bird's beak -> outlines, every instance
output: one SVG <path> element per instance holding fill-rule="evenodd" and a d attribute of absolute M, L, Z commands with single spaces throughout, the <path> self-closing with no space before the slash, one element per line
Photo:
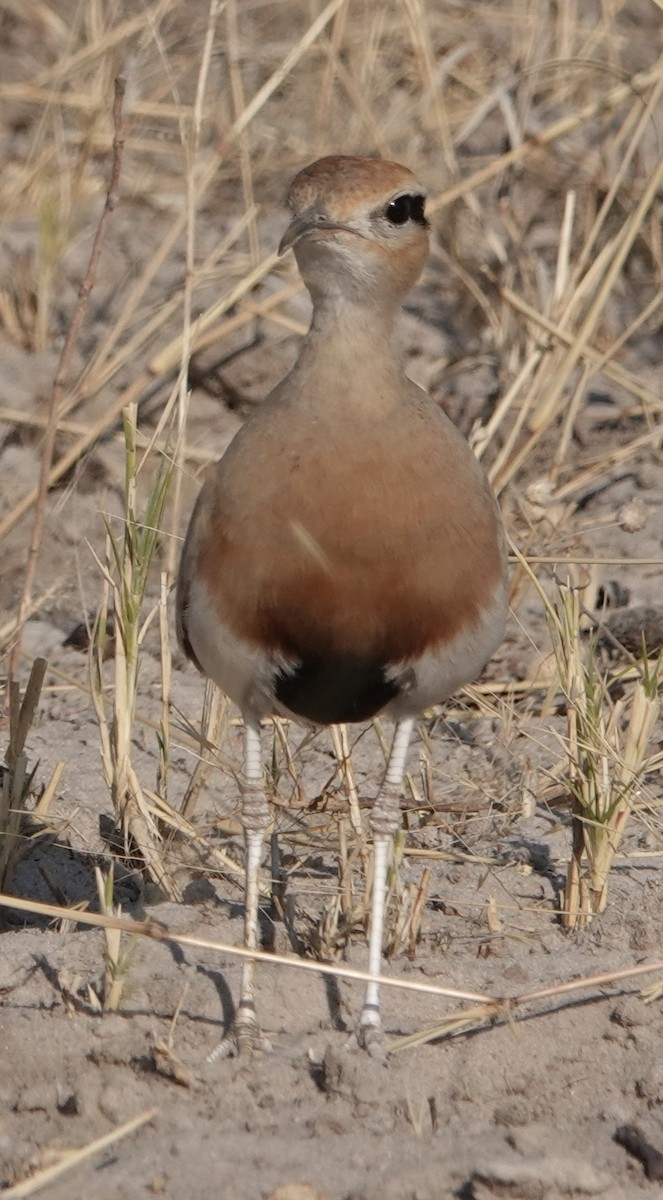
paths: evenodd
<path fill-rule="evenodd" d="M 322 235 L 342 231 L 356 233 L 357 231 L 344 224 L 332 221 L 322 212 L 318 209 L 313 208 L 293 217 L 282 238 L 278 248 L 278 255 L 282 256 L 304 237 L 314 234 Z"/>
<path fill-rule="evenodd" d="M 294 217 L 288 226 L 280 242 L 278 249 L 278 255 L 281 256 L 294 246 L 299 239 L 307 234 L 314 225 L 311 218 L 312 214 L 305 212 Z"/>

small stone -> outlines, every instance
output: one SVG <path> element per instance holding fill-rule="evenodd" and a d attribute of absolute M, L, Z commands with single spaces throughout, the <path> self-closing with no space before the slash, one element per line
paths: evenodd
<path fill-rule="evenodd" d="M 517 1096 L 505 1101 L 496 1107 L 493 1114 L 493 1119 L 496 1124 L 508 1127 L 522 1126 L 532 1119 L 532 1110 L 530 1102 L 523 1096 Z"/>
<path fill-rule="evenodd" d="M 612 1010 L 610 1016 L 611 1021 L 623 1028 L 630 1029 L 645 1023 L 648 1015 L 643 1001 L 636 996 L 628 996 L 619 1000 Z"/>
<path fill-rule="evenodd" d="M 276 1191 L 271 1194 L 268 1200 L 329 1200 L 329 1197 L 321 1192 L 311 1184 L 304 1182 L 292 1182 L 280 1186 Z"/>
<path fill-rule="evenodd" d="M 648 515 L 647 508 L 639 498 L 635 497 L 620 507 L 617 513 L 617 520 L 621 528 L 625 531 L 631 533 L 638 532 L 644 528 L 647 522 Z"/>
<path fill-rule="evenodd" d="M 106 1118 L 114 1124 L 119 1124 L 126 1119 L 126 1111 L 127 1101 L 126 1088 L 117 1083 L 111 1083 L 104 1088 L 99 1099 L 99 1109 Z"/>
<path fill-rule="evenodd" d="M 663 1062 L 654 1060 L 636 1082 L 636 1094 L 647 1101 L 650 1108 L 657 1107 L 663 1103 Z"/>
<path fill-rule="evenodd" d="M 81 1111 L 80 1099 L 76 1090 L 70 1087 L 58 1083 L 57 1088 L 57 1098 L 56 1100 L 58 1111 L 64 1115 L 71 1116 L 79 1115 Z"/>
<path fill-rule="evenodd" d="M 576 1195 L 599 1195 L 610 1187 L 611 1179 L 607 1172 L 598 1171 L 590 1164 L 573 1154 L 563 1155 L 544 1155 L 523 1159 L 514 1155 L 491 1159 L 473 1173 L 472 1180 L 498 1188 L 517 1188 L 518 1200 L 542 1200 L 549 1195 L 558 1193 Z"/>
<path fill-rule="evenodd" d="M 539 506 L 545 509 L 549 507 L 553 500 L 554 496 L 554 486 L 548 478 L 541 477 L 528 485 L 525 492 L 526 497 L 530 504 Z"/>
<path fill-rule="evenodd" d="M 335 1137 L 349 1134 L 352 1130 L 353 1124 L 353 1120 L 352 1116 L 335 1110 L 333 1111 L 326 1111 L 317 1118 L 314 1123 L 314 1132 L 316 1137 L 321 1138 L 329 1136 Z"/>
<path fill-rule="evenodd" d="M 613 657 L 618 650 L 617 642 L 630 654 L 641 656 L 643 643 L 650 657 L 658 654 L 663 646 L 663 606 L 639 605 L 606 613 L 601 619 L 598 632 L 598 642 Z"/>
<path fill-rule="evenodd" d="M 529 979 L 529 976 L 519 963 L 513 963 L 504 969 L 504 978 L 512 983 L 521 984 L 527 983 Z"/>

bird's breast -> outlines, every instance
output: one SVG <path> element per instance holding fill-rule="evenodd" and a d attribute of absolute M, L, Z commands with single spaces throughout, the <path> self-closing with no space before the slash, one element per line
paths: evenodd
<path fill-rule="evenodd" d="M 273 683 L 277 699 L 286 710 L 316 721 L 359 720 L 379 711 L 407 690 L 398 674 L 413 662 L 430 662 L 430 655 L 472 636 L 502 585 L 504 561 L 498 516 L 484 477 L 464 441 L 452 435 L 447 455 L 436 425 L 423 436 L 416 420 L 411 430 L 372 429 L 370 438 L 347 429 L 345 439 L 322 438 L 318 426 L 309 438 L 290 429 L 264 440 L 261 432 L 222 461 L 200 502 L 193 571 L 226 641 L 234 639 L 259 656 L 280 664 Z M 195 637 L 189 624 L 188 635 L 195 651 Z"/>

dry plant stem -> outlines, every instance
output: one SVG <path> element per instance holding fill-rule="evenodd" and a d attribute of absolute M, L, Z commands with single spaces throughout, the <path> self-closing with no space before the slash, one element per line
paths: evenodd
<path fill-rule="evenodd" d="M 488 1004 L 482 1003 L 475 1007 L 450 1014 L 436 1025 L 395 1040 L 389 1046 L 390 1055 L 409 1048 L 423 1045 L 446 1036 L 478 1027 L 496 1018 L 502 1018 L 512 1022 L 518 1010 L 527 1006 L 582 990 L 607 986 L 659 971 L 663 965 L 663 961 L 659 961 L 578 978 L 523 994 L 509 997 L 493 998 Z M 640 992 L 644 1003 L 657 998 L 658 982 Z"/>
<path fill-rule="evenodd" d="M 647 102 L 643 105 L 639 99 L 631 110 L 638 118 L 635 130 L 630 137 L 620 164 L 602 202 L 587 239 L 574 268 L 575 281 L 579 279 L 590 261 L 595 249 L 598 236 L 623 181 L 627 177 L 631 162 L 652 119 L 663 89 L 663 75 L 654 82 Z"/>
<path fill-rule="evenodd" d="M 199 204 L 211 185 L 233 144 L 314 43 L 346 0 L 331 0 L 252 99 L 228 131 L 219 150 L 210 160 L 198 181 L 196 199 Z M 177 338 L 166 350 L 151 361 L 147 370 L 111 405 L 103 419 L 64 456 L 48 474 L 48 487 L 52 485 L 67 472 L 113 422 L 124 408 L 138 399 L 146 387 L 154 383 L 154 376 L 170 371 L 181 359 L 183 339 Z M 209 324 L 253 289 L 278 261 L 278 255 L 270 255 L 218 305 L 214 305 L 202 320 Z M 0 524 L 0 541 L 30 509 L 37 499 L 37 489 L 28 492 Z M 170 233 L 174 241 L 186 229 L 188 205 L 185 212 L 178 217 Z M 244 314 L 234 319 L 240 325 L 251 319 Z M 218 331 L 212 331 L 212 340 L 219 336 Z M 196 346 L 205 344 L 196 337 Z"/>
<path fill-rule="evenodd" d="M 233 883 L 243 882 L 244 868 L 221 849 L 213 844 L 192 825 L 173 809 L 157 794 L 145 788 L 144 792 L 150 815 L 162 825 L 167 827 L 175 834 L 186 840 L 188 844 L 197 848 L 213 868 L 230 877 Z M 268 895 L 269 891 L 266 883 L 261 882 L 261 895 Z"/>
<path fill-rule="evenodd" d="M 161 17 L 175 7 L 176 0 L 156 0 L 155 4 L 146 9 L 142 8 L 139 15 L 116 25 L 109 29 L 99 38 L 92 43 L 83 47 L 63 60 L 59 60 L 36 75 L 32 82 L 34 86 L 52 89 L 57 83 L 62 83 L 81 66 L 102 58 L 123 42 L 142 32 L 146 25 L 157 25 Z"/>
<path fill-rule="evenodd" d="M 30 83 L 10 83 L 0 84 L 0 100 L 14 101 L 46 107 L 53 102 L 53 86 L 46 87 L 38 86 L 34 81 Z M 168 103 L 133 100 L 131 108 L 132 117 L 155 118 L 166 121 L 176 121 L 181 118 L 181 105 Z M 57 95 L 57 105 L 64 109 L 78 110 L 87 114 L 100 114 L 104 107 L 104 103 L 96 97 L 85 93 L 73 91 L 59 91 Z M 145 18 L 141 16 L 139 29 L 143 30 L 146 23 Z M 140 147 L 141 143 L 136 139 L 132 145 Z M 95 148 L 99 141 L 95 136 L 94 140 Z M 163 152 L 168 153 L 170 148 L 166 146 Z"/>
<path fill-rule="evenodd" d="M 389 148 L 382 129 L 375 119 L 361 87 L 361 83 L 338 55 L 334 56 L 333 49 L 329 42 L 322 45 L 332 65 L 340 85 L 345 91 L 352 104 L 357 116 L 367 131 L 369 140 L 372 144 L 375 152 L 379 156 L 384 157 L 388 156 Z M 325 146 L 329 145 L 327 132 Z M 320 156 L 324 154 L 327 150 L 321 149 Z M 315 154 L 311 153 L 312 159 Z"/>
<path fill-rule="evenodd" d="M 557 308 L 561 303 L 567 288 L 569 276 L 573 226 L 576 204 L 576 194 L 574 190 L 566 193 L 564 213 L 560 232 L 560 236 L 553 289 L 551 298 L 553 310 Z"/>
<path fill-rule="evenodd" d="M 536 134 L 525 137 L 521 143 L 484 167 L 447 189 L 437 197 L 432 198 L 428 205 L 428 212 L 432 214 L 453 203 L 467 193 L 474 190 L 505 172 L 509 168 L 582 126 L 600 113 L 607 113 L 617 108 L 632 95 L 643 96 L 658 80 L 663 72 L 663 59 L 650 70 L 636 74 L 627 83 L 619 84 L 598 99 L 589 102 L 576 112 L 562 118 Z"/>
<path fill-rule="evenodd" d="M 367 972 L 337 965 L 280 955 L 256 949 L 247 949 L 194 936 L 174 933 L 158 921 L 137 922 L 127 918 L 111 917 L 13 897 L 0 892 L 0 906 L 37 914 L 57 920 L 103 928 L 110 927 L 133 935 L 211 951 L 243 960 L 249 959 L 274 966 L 290 967 L 296 970 L 338 977 L 363 983 L 374 982 L 399 989 L 486 1004 L 494 1003 L 493 998 L 487 995 L 381 975 L 376 977 Z M 662 970 L 662 961 L 650 966 L 647 970 Z"/>
<path fill-rule="evenodd" d="M 585 353 L 590 338 L 594 332 L 609 295 L 656 196 L 663 178 L 663 159 L 649 180 L 637 206 L 612 243 L 613 253 L 595 297 L 569 349 L 558 369 L 543 403 L 537 412 L 536 422 L 531 426 L 534 434 L 548 425 L 557 408 L 560 396 L 572 372 L 581 356 Z"/>
<path fill-rule="evenodd" d="M 181 350 L 177 412 L 177 437 L 174 452 L 174 472 L 170 521 L 170 538 L 167 543 L 166 569 L 168 576 L 174 575 L 179 549 L 176 539 L 180 524 L 181 488 L 189 398 L 188 375 L 193 343 L 192 314 L 196 232 L 196 169 L 203 113 L 203 105 L 212 53 L 216 22 L 222 6 L 221 0 L 210 0 L 206 33 L 198 76 L 190 134 L 183 139 L 186 153 L 186 267 L 183 296 Z"/>
<path fill-rule="evenodd" d="M 161 464 L 149 495 L 143 520 L 138 519 L 136 492 L 136 411 L 133 405 L 125 414 L 125 521 L 122 539 L 118 543 L 108 530 L 103 600 L 91 650 L 91 682 L 102 747 L 102 764 L 116 814 L 122 825 L 127 852 L 140 852 L 150 877 L 172 898 L 176 896 L 177 890 L 165 867 L 160 847 L 161 839 L 155 818 L 132 762 L 133 733 L 138 682 L 140 644 L 154 611 L 143 620 L 141 614 L 149 570 L 155 550 L 169 484 L 169 471 Z M 103 660 L 109 599 L 112 594 L 116 630 L 114 663 L 115 667 L 112 718 L 109 724 L 103 697 Z"/>
<path fill-rule="evenodd" d="M 122 974 L 120 967 L 121 931 L 111 927 L 104 927 L 105 949 L 105 960 L 103 990 L 103 1008 L 108 1011 L 118 1011 L 123 988 Z M 113 917 L 121 917 L 121 906 L 114 907 L 113 901 L 114 873 L 112 863 L 108 871 L 104 876 L 99 866 L 95 864 L 95 877 L 100 908 L 103 915 Z"/>
<path fill-rule="evenodd" d="M 563 922 L 569 928 L 582 928 L 606 908 L 609 874 L 638 794 L 639 783 L 647 767 L 647 749 L 659 711 L 658 686 L 661 662 L 642 661 L 629 699 L 611 702 L 606 680 L 599 675 L 592 644 L 582 643 L 580 629 L 581 606 L 578 588 L 561 587 L 556 604 L 548 606 L 549 624 L 563 692 L 567 699 L 567 747 L 569 788 L 573 797 L 572 851 L 568 869 Z M 628 715 L 625 736 L 621 726 Z"/>
<path fill-rule="evenodd" d="M 275 805 L 283 804 L 287 808 L 291 808 L 293 803 L 291 796 L 285 801 L 281 801 L 277 793 L 277 757 L 276 752 L 278 743 L 284 759 L 286 771 L 297 794 L 297 803 L 307 806 L 308 801 L 302 790 L 294 757 L 287 735 L 287 722 L 283 718 L 272 717 L 271 721 L 274 735 L 273 741 L 272 760 L 270 768 L 270 802 Z"/>
<path fill-rule="evenodd" d="M 601 352 L 590 343 L 584 347 L 583 356 L 592 363 L 595 373 L 601 371 L 635 397 L 654 409 L 659 408 L 661 404 L 660 396 L 654 391 L 648 388 L 638 379 L 617 363 L 610 361 L 628 338 L 634 334 L 642 323 L 648 319 L 663 303 L 662 296 L 658 293 L 632 323 L 611 346 L 607 352 Z M 553 337 L 564 346 L 569 347 L 573 344 L 573 334 L 563 328 L 557 323 L 537 311 L 522 298 L 506 286 L 500 286 L 500 295 L 513 309 L 527 318 L 532 324 Z M 503 400 L 499 407 L 503 407 Z"/>
<path fill-rule="evenodd" d="M 226 26 L 226 51 L 228 59 L 229 80 L 235 120 L 242 113 L 246 105 L 239 50 L 237 0 L 226 0 L 225 6 Z M 256 208 L 254 200 L 252 165 L 249 141 L 246 128 L 238 137 L 240 169 L 244 198 L 244 207 L 246 211 L 253 211 L 253 217 L 248 227 L 250 257 L 252 265 L 256 265 L 260 258 L 260 248 L 257 224 L 255 218 Z"/>
<path fill-rule="evenodd" d="M 217 340 L 218 332 L 213 334 L 210 329 L 217 320 L 263 280 L 277 264 L 279 260 L 277 253 L 271 253 L 236 284 L 231 291 L 205 311 L 196 321 L 195 340 L 191 348 L 198 350 Z M 152 376 L 161 376 L 167 374 L 181 358 L 184 339 L 181 335 L 150 360 L 149 369 Z"/>
<path fill-rule="evenodd" d="M 330 0 L 318 16 L 310 25 L 306 32 L 292 48 L 281 63 L 233 123 L 225 138 L 222 153 L 224 158 L 227 147 L 245 130 L 273 93 L 283 84 L 303 55 L 315 42 L 346 0 Z"/>
<path fill-rule="evenodd" d="M 45 428 L 48 419 L 36 414 L 27 413 L 11 408 L 0 408 L 0 422 L 39 429 Z M 218 460 L 218 452 L 195 446 L 184 446 L 184 459 L 193 464 L 205 466 Z M 165 442 L 155 441 L 138 432 L 137 437 L 137 446 L 142 449 L 148 449 L 163 456 L 170 452 L 169 445 Z M 57 428 L 58 433 L 81 437 L 86 433 L 88 427 L 79 421 L 59 420 Z M 115 444 L 119 444 L 123 441 L 118 433 L 113 439 Z"/>
<path fill-rule="evenodd" d="M 335 80 L 339 69 L 339 55 L 345 31 L 350 0 L 344 0 L 332 23 L 331 35 L 326 43 L 327 61 L 322 81 L 315 118 L 315 150 L 311 155 L 312 160 L 322 157 L 328 144 L 330 119 Z"/>
<path fill-rule="evenodd" d="M 338 822 L 338 865 L 339 891 L 338 896 L 334 896 L 330 905 L 326 923 L 329 930 L 326 941 L 330 951 L 333 944 L 331 934 L 336 935 L 338 926 L 338 917 L 341 912 L 347 924 L 351 921 L 354 904 L 352 873 L 349 862 L 347 830 L 348 821 L 344 811 Z"/>
<path fill-rule="evenodd" d="M 206 679 L 201 721 L 199 753 L 180 807 L 180 815 L 187 821 L 191 819 L 201 790 L 215 762 L 216 747 L 222 742 L 222 732 L 227 720 L 228 701 L 212 681 Z"/>
<path fill-rule="evenodd" d="M 619 232 L 595 261 L 587 275 L 596 275 L 597 267 L 601 267 L 600 275 L 593 280 L 592 295 L 587 310 L 565 352 L 550 369 L 546 363 L 546 373 L 539 386 L 534 386 L 523 402 L 516 424 L 518 433 L 527 412 L 528 435 L 516 450 L 516 436 L 513 430 L 492 468 L 491 477 L 495 489 L 499 492 L 514 478 L 544 434 L 558 416 L 563 403 L 565 390 L 578 364 L 586 353 L 612 290 L 636 238 L 655 199 L 663 177 L 663 158 L 650 178 L 636 207 Z M 557 455 L 549 471 L 552 480 L 557 480 L 563 464 Z M 533 394 L 541 394 L 543 388 L 542 400 L 533 407 Z M 566 320 L 570 314 L 572 306 L 567 306 Z M 576 404 L 581 398 L 576 390 Z M 583 288 L 587 283 L 587 276 L 583 282 Z"/>
<path fill-rule="evenodd" d="M 122 367 L 144 349 L 180 308 L 183 302 L 183 289 L 178 289 L 162 303 L 152 317 L 135 328 L 134 317 L 150 286 L 172 253 L 182 230 L 176 223 L 166 235 L 127 297 L 112 327 L 92 358 L 87 368 L 70 394 L 64 407 L 65 412 L 70 412 L 82 401 L 95 394 L 112 379 Z M 252 213 L 243 213 L 226 236 L 220 240 L 197 268 L 193 282 L 196 286 L 212 273 L 241 236 L 251 217 Z M 123 333 L 128 334 L 113 357 L 111 355 Z"/>
<path fill-rule="evenodd" d="M 52 468 L 49 477 L 50 487 L 69 471 L 106 430 L 114 424 L 124 409 L 137 402 L 146 391 L 153 387 L 156 378 L 170 373 L 181 357 L 181 338 L 176 338 L 164 351 L 162 356 L 157 356 L 129 387 L 116 398 L 99 419 Z M 289 287 L 282 292 L 268 297 L 259 305 L 248 305 L 246 310 L 207 331 L 204 335 L 196 334 L 195 349 L 200 349 L 225 335 L 245 326 L 259 313 L 274 307 L 295 290 Z M 37 498 L 37 488 L 26 494 L 0 523 L 0 540 L 10 532 L 30 509 Z M 242 281 L 218 304 L 214 305 L 214 313 L 217 317 L 240 301 L 260 281 L 254 272 Z M 260 278 L 270 270 L 276 260 L 276 256 L 272 255 L 263 262 L 258 273 Z"/>
<path fill-rule="evenodd" d="M 68 688 L 76 690 L 88 696 L 93 696 L 93 688 L 76 677 L 53 666 L 49 666 L 48 671 L 50 676 L 58 680 Z M 200 737 L 195 735 L 194 731 L 188 732 L 183 728 L 178 731 L 178 748 L 191 752 L 197 752 L 200 747 Z M 161 723 L 137 711 L 134 715 L 135 720 L 147 728 L 159 733 Z M 109 707 L 111 703 L 111 698 L 102 693 L 102 701 L 105 706 Z M 103 611 L 107 604 L 102 600 L 100 607 Z M 23 653 L 22 657 L 28 659 L 27 655 Z M 223 761 L 223 755 L 218 757 Z"/>
<path fill-rule="evenodd" d="M 277 967 L 284 967 L 361 982 L 376 982 L 395 989 L 462 1000 L 483 1006 L 485 1016 L 506 1015 L 525 1005 L 589 988 L 606 986 L 663 970 L 663 959 L 565 981 L 551 986 L 512 996 L 494 996 L 455 989 L 382 974 L 378 977 L 348 967 L 274 954 L 256 949 L 250 950 L 190 935 L 172 932 L 164 925 L 156 921 L 138 922 L 128 918 L 106 916 L 23 899 L 0 893 L 0 906 L 62 921 L 102 928 L 114 928 L 133 935 L 209 951 L 242 959 L 248 958 Z M 452 1014 L 451 1020 L 466 1020 L 468 1013 Z M 439 1034 L 430 1029 L 425 1040 L 430 1040 Z"/>
<path fill-rule="evenodd" d="M 17 623 L 16 634 L 9 662 L 9 679 L 15 674 L 20 656 L 23 625 L 30 608 L 34 581 L 43 532 L 46 502 L 50 481 L 58 419 L 73 355 L 87 310 L 90 295 L 95 279 L 102 247 L 110 217 L 116 205 L 122 162 L 124 139 L 122 108 L 126 82 L 122 76 L 117 76 L 114 83 L 113 121 L 114 129 L 111 174 L 105 204 L 94 239 L 88 267 L 79 291 L 78 300 L 62 349 L 50 397 L 48 419 L 42 447 L 39 481 L 35 499 L 35 511 Z"/>
<path fill-rule="evenodd" d="M 162 711 L 159 735 L 159 761 L 157 771 L 156 791 L 166 800 L 167 796 L 168 772 L 170 757 L 170 708 L 171 660 L 168 612 L 169 585 L 167 572 L 162 572 L 159 605 L 159 619 L 161 674 L 161 707 Z"/>
<path fill-rule="evenodd" d="M 438 65 L 431 41 L 426 6 L 421 0 L 404 0 L 414 51 L 418 62 L 418 70 L 427 94 L 427 107 L 433 113 L 439 136 L 439 142 L 448 168 L 452 178 L 457 178 L 459 174 L 458 165 L 454 151 L 446 109 L 442 99 L 437 73 Z"/>
<path fill-rule="evenodd" d="M 47 665 L 46 659 L 36 658 L 33 663 L 27 687 L 22 702 L 17 684 L 10 688 L 9 716 L 10 740 L 6 756 L 6 762 L 9 769 L 14 769 L 19 759 L 23 754 L 26 741 L 40 697 Z"/>
<path fill-rule="evenodd" d="M 620 84 L 601 97 L 531 137 L 525 137 L 515 148 L 431 200 L 429 207 L 432 212 L 447 206 L 460 197 L 479 188 L 482 184 L 502 174 L 508 167 L 536 153 L 601 114 L 613 111 L 631 97 L 645 97 L 661 77 L 663 66 L 660 61 L 653 69 L 634 76 L 628 83 Z M 230 128 L 218 152 L 212 156 L 198 182 L 197 203 L 202 199 L 237 137 L 244 131 L 322 33 L 327 25 L 343 9 L 345 0 L 331 0 L 282 62 L 256 94 Z M 153 359 L 148 370 L 110 407 L 94 429 L 76 443 L 49 474 L 49 487 L 63 476 L 116 419 L 122 408 L 140 397 L 145 389 L 154 385 L 154 373 L 171 370 L 181 358 L 181 344 L 177 342 L 168 348 L 165 364 L 158 355 Z M 35 489 L 26 494 L 0 524 L 0 539 L 8 533 L 34 504 L 37 494 Z M 196 340 L 196 346 L 219 337 L 236 322 L 240 325 L 252 319 L 252 315 L 242 313 L 219 329 L 208 330 L 205 338 Z M 43 75 L 50 80 L 53 75 L 63 77 L 76 66 L 81 55 L 75 55 L 65 64 L 60 75 L 54 67 Z M 185 228 L 187 218 L 185 212 L 178 216 L 168 237 L 176 240 Z M 181 107 L 172 106 L 171 116 L 181 117 Z M 156 5 L 154 18 L 169 7 Z M 272 296 L 268 299 L 271 308 L 280 302 Z M 261 265 L 266 274 L 273 264 L 266 262 Z M 235 294 L 227 303 L 236 303 L 239 298 Z M 87 49 L 81 53 L 85 57 L 92 53 Z M 258 281 L 253 278 L 250 288 Z M 41 75 L 35 83 L 40 86 Z"/>
<path fill-rule="evenodd" d="M 476 455 L 480 458 L 491 443 L 497 431 L 510 411 L 521 392 L 540 364 L 546 349 L 538 346 L 526 359 L 516 377 L 497 405 L 491 417 L 485 425 L 479 425 L 472 431 L 469 441 Z M 510 432 L 510 440 L 515 438 L 524 421 L 526 414 L 526 405 L 523 403 L 521 411 L 516 418 L 515 429 Z M 488 476 L 493 480 L 494 470 L 492 466 Z"/>
<path fill-rule="evenodd" d="M 412 961 L 415 956 L 415 952 L 421 926 L 421 922 L 430 884 L 431 869 L 427 867 L 423 870 L 421 879 L 417 889 L 409 924 L 408 937 L 408 956 Z"/>
<path fill-rule="evenodd" d="M 40 697 L 47 664 L 43 658 L 37 658 L 33 662 L 28 683 L 22 701 L 18 681 L 10 680 L 8 686 L 9 710 L 9 743 L 5 757 L 6 768 L 0 781 L 0 887 L 10 891 L 14 869 L 21 854 L 20 826 L 27 798 L 30 793 L 33 772 L 29 772 L 25 744 Z"/>
<path fill-rule="evenodd" d="M 365 834 L 363 830 L 357 790 L 352 770 L 352 763 L 347 734 L 347 725 L 331 726 L 330 733 L 341 779 L 345 786 L 348 802 L 350 820 L 357 843 L 365 877 L 368 869 L 369 858 Z"/>

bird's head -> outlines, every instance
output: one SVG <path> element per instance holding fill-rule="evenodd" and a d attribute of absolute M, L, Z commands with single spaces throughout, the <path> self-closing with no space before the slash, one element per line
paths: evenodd
<path fill-rule="evenodd" d="M 279 246 L 280 255 L 293 248 L 302 277 L 315 301 L 342 299 L 358 302 L 390 301 L 399 304 L 418 278 L 429 253 L 428 224 L 425 215 L 425 190 L 406 167 L 386 160 L 344 156 L 330 156 L 314 162 L 295 177 L 288 192 L 288 205 L 293 215 Z"/>

